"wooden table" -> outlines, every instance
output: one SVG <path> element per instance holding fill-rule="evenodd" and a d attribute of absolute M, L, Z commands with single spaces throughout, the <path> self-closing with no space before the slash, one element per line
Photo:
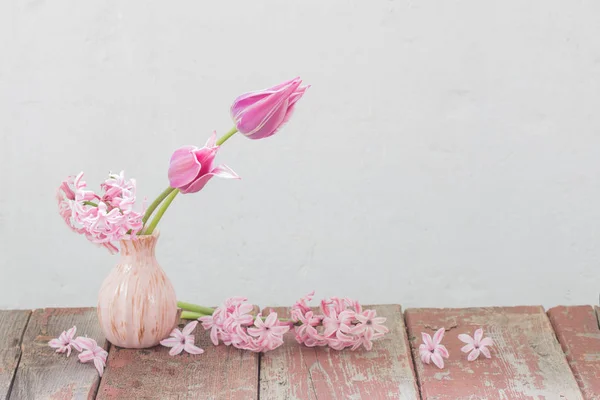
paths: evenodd
<path fill-rule="evenodd" d="M 223 346 L 214 347 L 202 328 L 197 329 L 196 342 L 206 350 L 202 355 L 169 356 L 167 348 L 159 347 L 142 350 L 128 350 L 109 345 L 99 329 L 94 308 L 74 308 L 0 311 L 0 399 L 327 399 L 570 399 L 600 399 L 600 333 L 597 310 L 590 306 L 555 307 L 546 312 L 539 306 L 445 309 L 408 309 L 403 314 L 400 305 L 373 306 L 379 314 L 388 318 L 389 335 L 375 343 L 372 351 L 337 351 L 325 348 L 309 348 L 298 346 L 290 335 L 282 347 L 262 355 Z M 92 364 L 81 364 L 75 359 L 56 354 L 47 345 L 48 341 L 73 325 L 77 326 L 79 335 L 86 335 L 95 339 L 110 351 L 104 376 L 100 379 Z M 417 356 L 421 332 L 434 333 L 440 326 L 446 329 L 444 343 L 450 352 L 445 368 L 441 370 L 432 365 L 423 365 Z M 460 333 L 472 333 L 479 326 L 495 341 L 492 358 L 468 362 L 457 337 Z M 288 309 L 278 308 L 278 312 L 285 314 Z"/>

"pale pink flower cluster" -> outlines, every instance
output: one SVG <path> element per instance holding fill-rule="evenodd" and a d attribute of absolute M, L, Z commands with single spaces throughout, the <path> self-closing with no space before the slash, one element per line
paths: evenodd
<path fill-rule="evenodd" d="M 74 232 L 85 235 L 88 240 L 105 247 L 113 253 L 118 251 L 117 247 L 112 243 L 120 240 L 129 234 L 133 237 L 142 229 L 143 212 L 138 212 L 133 209 L 136 199 L 136 184 L 134 179 L 125 180 L 123 171 L 119 174 L 110 174 L 101 187 L 103 193 L 99 195 L 87 189 L 87 185 L 83 178 L 83 171 L 75 177 L 72 176 L 63 181 L 58 189 L 57 194 L 59 213 L 68 225 Z"/>
<path fill-rule="evenodd" d="M 313 291 L 296 302 L 292 307 L 291 318 L 295 325 L 295 337 L 298 342 L 309 347 L 322 346 L 328 346 L 336 350 L 340 350 L 350 347 L 353 351 L 362 346 L 367 350 L 371 350 L 373 340 L 383 337 L 390 330 L 382 324 L 387 320 L 383 317 L 376 317 L 376 310 L 363 310 L 361 305 L 356 301 L 346 298 L 333 297 L 321 301 L 320 310 L 321 314 L 315 314 L 307 304 L 315 296 Z"/>
<path fill-rule="evenodd" d="M 290 328 L 289 323 L 279 322 L 276 312 L 272 312 L 263 320 L 261 313 L 254 317 L 250 314 L 254 307 L 244 297 L 234 297 L 226 300 L 224 305 L 215 309 L 212 315 L 199 318 L 205 330 L 210 330 L 210 338 L 214 345 L 218 345 L 220 341 L 227 345 L 231 345 L 237 348 L 257 352 L 262 352 L 275 349 L 283 344 L 283 336 Z"/>
<path fill-rule="evenodd" d="M 108 354 L 106 350 L 97 344 L 97 342 L 93 339 L 85 337 L 79 337 L 75 338 L 76 326 L 74 326 L 68 330 L 61 333 L 58 338 L 50 340 L 48 344 L 51 348 L 55 348 L 57 353 L 67 353 L 67 357 L 70 356 L 72 348 L 80 352 L 78 356 L 80 362 L 85 363 L 92 361 L 97 369 L 100 376 L 102 376 L 105 367 Z"/>

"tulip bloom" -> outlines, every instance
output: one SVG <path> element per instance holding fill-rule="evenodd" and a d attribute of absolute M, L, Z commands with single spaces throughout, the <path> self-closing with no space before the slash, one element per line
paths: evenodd
<path fill-rule="evenodd" d="M 247 93 L 236 98 L 231 107 L 231 115 L 235 123 L 237 130 L 246 136 L 251 139 L 261 139 L 271 136 L 277 132 L 281 126 L 289 120 L 292 114 L 295 104 L 303 95 L 309 86 L 299 86 L 302 82 L 300 78 L 295 78 L 268 89 Z"/>
<path fill-rule="evenodd" d="M 171 187 L 180 189 L 181 193 L 194 193 L 200 191 L 213 176 L 229 179 L 241 179 L 235 172 L 225 165 L 220 165 L 213 168 L 213 162 L 219 147 L 215 145 L 216 141 L 216 132 L 214 132 L 202 148 L 198 148 L 194 146 L 185 146 L 175 150 L 171 158 L 168 175 Z"/>

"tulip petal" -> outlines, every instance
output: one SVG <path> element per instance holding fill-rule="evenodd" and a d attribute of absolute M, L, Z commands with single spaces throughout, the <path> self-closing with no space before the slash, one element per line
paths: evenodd
<path fill-rule="evenodd" d="M 169 182 L 171 187 L 178 188 L 183 188 L 193 182 L 193 181 L 200 173 L 202 166 L 193 153 L 196 149 L 194 146 L 185 146 L 175 150 L 171 158 L 168 173 Z"/>
<path fill-rule="evenodd" d="M 202 176 L 198 179 L 186 187 L 181 189 L 181 193 L 185 194 L 190 193 L 195 193 L 203 189 L 206 184 L 215 176 L 218 176 L 222 178 L 239 179 L 239 176 L 228 167 L 224 165 L 220 165 L 219 167 L 215 168 L 212 172 Z"/>
<path fill-rule="evenodd" d="M 294 93 L 302 81 L 297 79 L 291 81 L 288 85 L 281 88 L 269 96 L 265 97 L 253 104 L 240 111 L 236 116 L 235 121 L 239 131 L 250 138 L 263 138 L 272 135 L 285 118 L 289 103 L 289 97 Z"/>
<path fill-rule="evenodd" d="M 209 138 L 205 144 L 205 147 L 207 147 L 211 148 L 216 146 L 217 135 L 216 131 L 213 131 L 212 135 Z"/>

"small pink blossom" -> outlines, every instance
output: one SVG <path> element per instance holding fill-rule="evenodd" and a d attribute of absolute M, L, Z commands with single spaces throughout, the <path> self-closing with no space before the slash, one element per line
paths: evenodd
<path fill-rule="evenodd" d="M 429 364 L 431 360 L 438 368 L 443 369 L 444 367 L 444 362 L 443 358 L 448 358 L 449 354 L 445 346 L 441 344 L 445 332 L 445 328 L 441 328 L 434 333 L 433 340 L 428 333 L 422 333 L 422 338 L 424 343 L 419 346 L 419 351 L 422 362 Z"/>
<path fill-rule="evenodd" d="M 254 328 L 248 328 L 248 334 L 256 338 L 258 345 L 262 347 L 265 350 L 272 350 L 283 344 L 283 335 L 290 329 L 289 325 L 281 325 L 278 320 L 277 313 L 273 312 L 268 315 L 264 322 L 260 314 L 257 316 L 254 322 Z"/>
<path fill-rule="evenodd" d="M 187 324 L 181 331 L 176 328 L 171 332 L 170 337 L 161 341 L 160 344 L 166 347 L 171 347 L 169 354 L 173 356 L 177 355 L 184 351 L 191 354 L 202 354 L 204 350 L 194 345 L 195 337 L 192 333 L 199 321 L 194 321 Z"/>
<path fill-rule="evenodd" d="M 107 351 L 97 344 L 96 340 L 89 338 L 80 337 L 76 339 L 78 343 L 81 347 L 83 351 L 78 355 L 80 362 L 85 363 L 93 361 L 94 365 L 98 371 L 99 375 L 102 376 L 104 368 L 105 368 L 108 355 Z"/>
<path fill-rule="evenodd" d="M 71 349 L 74 348 L 78 351 L 82 351 L 81 347 L 77 340 L 74 339 L 77 328 L 74 326 L 68 330 L 61 333 L 58 338 L 50 340 L 48 344 L 50 347 L 55 348 L 57 353 L 67 353 L 67 357 L 69 357 L 71 353 Z"/>
<path fill-rule="evenodd" d="M 376 310 L 365 310 L 364 312 L 355 314 L 355 317 L 358 322 L 351 330 L 352 334 L 358 335 L 363 334 L 369 341 L 370 339 L 380 337 L 389 332 L 389 330 L 386 326 L 382 325 L 387 319 L 384 317 L 376 317 Z"/>
<path fill-rule="evenodd" d="M 315 292 L 313 289 L 313 291 L 309 293 L 303 297 L 298 300 L 291 308 L 292 313 L 294 313 L 294 311 L 298 311 L 303 314 L 310 311 L 312 309 L 306 304 L 311 301 L 314 296 Z"/>
<path fill-rule="evenodd" d="M 469 353 L 468 357 L 468 361 L 472 361 L 478 358 L 481 353 L 487 358 L 491 358 L 491 353 L 487 347 L 493 345 L 493 341 L 490 337 L 483 338 L 483 330 L 480 328 L 475 331 L 474 338 L 466 334 L 462 334 L 458 335 L 459 340 L 467 344 L 461 348 L 461 351 L 465 353 Z"/>
<path fill-rule="evenodd" d="M 214 159 L 219 148 L 216 144 L 216 132 L 213 133 L 202 149 L 194 146 L 184 146 L 178 149 L 173 153 L 171 158 L 168 173 L 169 181 L 171 187 L 178 188 L 183 194 L 199 192 L 205 186 L 212 177 L 216 176 L 228 179 L 240 179 L 238 175 L 226 165 L 213 166 Z"/>
<path fill-rule="evenodd" d="M 304 343 L 307 339 L 320 340 L 325 339 L 319 335 L 317 331 L 316 326 L 320 325 L 321 321 L 320 317 L 316 317 L 312 311 L 308 311 L 304 314 L 298 309 L 294 309 L 296 310 L 292 310 L 292 322 L 301 322 L 301 325 L 294 327 L 296 339 L 298 343 Z M 312 340 L 309 342 L 314 343 Z"/>
<path fill-rule="evenodd" d="M 337 335 L 341 333 L 349 333 L 351 329 L 350 327 L 355 317 L 355 312 L 350 310 L 344 310 L 338 313 L 335 309 L 331 309 L 328 315 L 323 318 L 323 322 L 324 329 L 323 336 L 327 338 L 332 337 L 332 335 Z"/>

